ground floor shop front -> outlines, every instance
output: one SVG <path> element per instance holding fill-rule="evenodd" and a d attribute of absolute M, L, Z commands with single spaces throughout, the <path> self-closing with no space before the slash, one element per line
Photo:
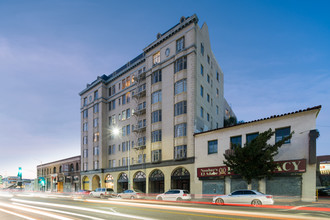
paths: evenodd
<path fill-rule="evenodd" d="M 196 197 L 200 197 L 211 196 L 221 194 L 228 194 L 236 190 L 249 188 L 263 193 L 272 195 L 276 198 L 288 198 L 306 201 L 315 201 L 315 191 L 316 193 L 315 184 L 315 165 L 306 164 L 306 159 L 298 159 L 300 160 L 278 161 L 279 166 L 272 178 L 266 178 L 259 180 L 253 180 L 250 185 L 238 175 L 235 175 L 229 171 L 228 167 L 224 166 L 214 167 L 205 167 L 197 169 L 196 188 Z"/>
<path fill-rule="evenodd" d="M 193 190 L 193 184 L 190 183 L 194 178 L 195 173 L 193 164 L 188 164 L 180 166 L 162 166 L 151 168 L 134 169 L 134 167 L 128 171 L 128 169 L 123 170 L 119 171 L 112 171 L 110 172 L 106 170 L 100 172 L 86 173 L 81 173 L 82 183 L 81 188 L 87 190 L 94 190 L 101 187 L 110 188 L 114 189 L 114 191 L 119 193 L 127 189 L 134 189 L 139 190 L 145 193 L 156 193 L 154 194 L 162 193 L 170 189 L 184 189 L 189 191 Z"/>

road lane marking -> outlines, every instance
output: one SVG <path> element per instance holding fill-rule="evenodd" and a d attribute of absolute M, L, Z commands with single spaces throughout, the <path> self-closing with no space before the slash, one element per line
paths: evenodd
<path fill-rule="evenodd" d="M 60 210 L 45 208 L 34 206 L 32 206 L 24 204 L 14 202 L 13 204 L 16 205 L 24 206 L 26 207 L 38 209 L 47 211 L 56 212 L 60 213 L 65 214 L 76 216 L 87 218 L 95 220 L 104 220 L 104 219 L 91 216 L 89 216 L 81 214 L 69 212 Z"/>
<path fill-rule="evenodd" d="M 13 215 L 18 216 L 18 217 L 30 220 L 35 220 L 37 219 L 33 218 L 20 214 L 13 212 L 0 208 L 0 211 Z"/>
<path fill-rule="evenodd" d="M 62 220 L 72 220 L 72 218 L 68 218 L 58 215 L 54 215 L 56 214 L 49 213 L 42 211 L 32 209 L 18 206 L 12 205 L 13 204 L 0 203 L 0 206 L 3 206 L 11 208 L 16 209 L 23 211 L 34 213 L 39 215 L 43 215 L 49 217 Z"/>
<path fill-rule="evenodd" d="M 141 217 L 125 214 L 117 213 L 100 210 L 96 209 L 80 207 L 76 206 L 65 205 L 53 203 L 37 202 L 25 200 L 17 199 L 12 198 L 11 201 L 22 203 L 35 204 L 35 205 L 48 206 L 58 207 L 72 209 L 86 211 L 94 212 L 94 213 L 110 215 L 121 217 L 129 218 L 131 219 L 150 220 L 155 220 L 152 218 Z"/>
<path fill-rule="evenodd" d="M 86 200 L 86 202 L 102 203 L 109 204 L 124 204 L 124 205 L 140 207 L 149 208 L 163 209 L 181 211 L 200 213 L 218 214 L 246 216 L 252 216 L 258 218 L 263 218 L 284 219 L 304 219 L 308 220 L 317 219 L 321 219 L 319 218 L 308 217 L 302 216 L 293 216 L 288 214 L 286 215 L 282 214 L 260 213 L 256 212 L 244 211 L 218 210 L 220 209 L 199 208 L 175 206 L 158 205 L 154 204 L 145 204 L 128 202 L 122 203 L 124 202 L 114 201 L 102 201 L 90 200 Z"/>

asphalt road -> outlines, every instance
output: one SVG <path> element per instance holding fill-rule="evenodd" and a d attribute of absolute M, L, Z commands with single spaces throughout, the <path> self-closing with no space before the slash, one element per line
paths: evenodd
<path fill-rule="evenodd" d="M 188 203 L 184 203 L 157 201 L 113 199 L 83 199 L 79 197 L 39 194 L 1 194 L 0 192 L 0 220 L 23 219 L 36 219 L 40 220 L 47 219 L 93 219 L 97 220 L 106 219 L 141 219 L 145 220 L 152 219 L 164 219 L 168 220 L 177 219 L 181 220 L 188 219 L 228 219 L 233 220 L 248 219 L 330 219 L 330 211 L 318 211 L 300 210 L 293 208 L 289 209 L 256 207 L 234 206 L 221 206 L 210 204 Z"/>

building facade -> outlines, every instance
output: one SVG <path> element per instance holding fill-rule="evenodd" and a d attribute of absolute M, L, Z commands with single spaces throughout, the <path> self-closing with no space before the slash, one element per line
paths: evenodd
<path fill-rule="evenodd" d="M 80 175 L 81 159 L 81 155 L 52 162 L 43 164 L 37 166 L 37 170 L 38 186 L 37 190 L 43 191 L 62 192 L 77 192 L 80 188 L 81 184 Z"/>
<path fill-rule="evenodd" d="M 196 194 L 228 194 L 235 190 L 248 188 L 247 182 L 237 175 L 233 175 L 224 163 L 224 154 L 229 154 L 234 152 L 233 146 L 237 146 L 241 147 L 261 133 L 271 128 L 276 133 L 268 142 L 272 144 L 293 132 L 292 138 L 283 145 L 274 159 L 278 166 L 273 177 L 269 179 L 256 180 L 252 181 L 251 188 L 267 194 L 278 196 L 293 196 L 304 201 L 315 201 L 316 183 L 316 171 L 317 167 L 316 154 L 316 139 L 319 135 L 316 130 L 316 118 L 322 106 L 315 107 L 286 114 L 274 116 L 225 128 L 222 128 L 196 134 L 195 135 L 196 174 L 195 179 Z"/>
<path fill-rule="evenodd" d="M 193 191 L 195 171 L 194 167 L 195 157 L 194 133 L 222 127 L 226 111 L 228 116 L 233 113 L 224 98 L 223 79 L 223 73 L 211 50 L 207 24 L 199 28 L 197 15 L 186 18 L 182 17 L 177 25 L 162 34 L 157 34 L 157 39 L 145 48 L 141 54 L 108 76 L 104 75 L 99 77 L 80 92 L 81 100 L 81 136 L 82 188 L 92 190 L 98 187 L 104 187 L 113 188 L 117 193 L 129 188 L 133 188 L 149 193 L 160 193 L 172 188 L 179 188 Z"/>

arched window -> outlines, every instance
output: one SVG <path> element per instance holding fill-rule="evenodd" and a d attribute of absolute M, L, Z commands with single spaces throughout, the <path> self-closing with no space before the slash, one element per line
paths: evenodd
<path fill-rule="evenodd" d="M 60 166 L 59 169 L 59 173 L 62 173 L 62 166 Z"/>
<path fill-rule="evenodd" d="M 76 171 L 79 171 L 79 165 L 80 164 L 76 163 Z"/>
<path fill-rule="evenodd" d="M 53 173 L 56 173 L 56 167 L 53 168 Z"/>

